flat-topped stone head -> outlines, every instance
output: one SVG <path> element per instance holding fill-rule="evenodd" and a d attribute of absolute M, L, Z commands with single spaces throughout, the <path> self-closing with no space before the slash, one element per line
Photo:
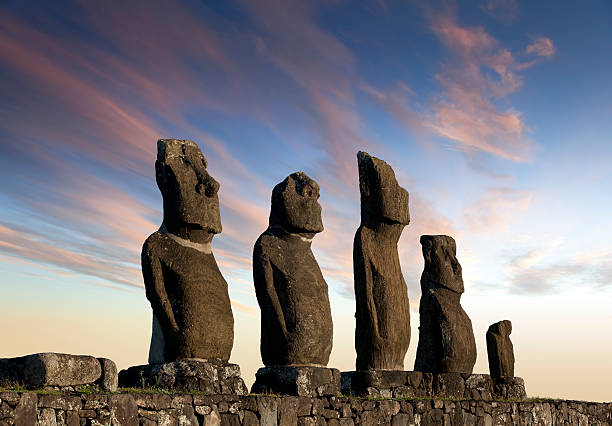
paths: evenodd
<path fill-rule="evenodd" d="M 456 257 L 456 245 L 455 241 L 452 237 L 444 235 L 421 235 L 420 241 L 425 262 L 424 269 L 421 280 L 422 291 L 436 288 L 443 287 L 460 294 L 464 292 L 464 286 L 462 276 L 462 268 Z"/>
<path fill-rule="evenodd" d="M 358 161 L 361 202 L 361 217 L 362 225 L 375 224 L 383 222 L 408 225 L 410 221 L 409 208 L 409 193 L 398 184 L 393 169 L 384 161 L 372 156 L 365 152 L 359 151 L 357 155 Z"/>
<path fill-rule="evenodd" d="M 170 232 L 186 239 L 192 239 L 192 235 L 196 233 L 198 242 L 210 241 L 214 235 L 222 231 L 218 194 L 219 184 L 207 171 L 207 162 L 196 143 L 189 140 L 167 139 L 160 139 L 157 144 L 158 152 L 155 165 L 156 173 L 156 180 L 163 197 L 164 223 L 165 228 Z"/>
<path fill-rule="evenodd" d="M 318 202 L 319 194 L 319 185 L 303 172 L 296 172 L 287 177 L 284 181 L 275 186 L 272 193 L 271 206 L 271 210 L 269 220 L 270 227 L 279 227 L 290 233 L 303 233 L 312 234 L 322 232 L 324 228 L 323 227 L 321 215 L 322 208 Z"/>

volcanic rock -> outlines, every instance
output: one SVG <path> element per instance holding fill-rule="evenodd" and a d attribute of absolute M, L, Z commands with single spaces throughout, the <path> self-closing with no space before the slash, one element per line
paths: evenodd
<path fill-rule="evenodd" d="M 459 302 L 464 289 L 461 266 L 456 258 L 456 245 L 453 238 L 443 235 L 422 235 L 420 240 L 425 261 L 425 265 L 421 280 L 422 295 L 419 310 L 420 317 L 419 338 L 415 366 L 416 371 L 439 373 L 455 372 L 462 373 L 471 373 L 476 360 L 476 348 L 471 321 Z"/>
<path fill-rule="evenodd" d="M 512 323 L 508 320 L 504 320 L 493 324 L 489 327 L 486 336 L 490 375 L 494 377 L 514 377 L 514 363 L 515 361 L 512 343 L 509 336 L 512 330 Z"/>
<path fill-rule="evenodd" d="M 145 241 L 142 251 L 142 268 L 147 297 L 153 309 L 154 325 L 149 360 L 155 362 L 168 362 L 186 358 L 213 358 L 228 361 L 233 345 L 233 319 L 227 284 L 220 272 L 211 249 L 211 241 L 214 235 L 221 232 L 218 192 L 219 183 L 208 174 L 206 160 L 195 143 L 187 140 L 161 139 L 158 143 L 158 153 L 155 165 L 157 182 L 163 198 L 164 215 L 162 226 Z M 160 334 L 155 322 L 159 322 Z"/>
<path fill-rule="evenodd" d="M 407 289 L 400 266 L 397 244 L 403 229 L 410 222 L 409 209 L 409 193 L 397 183 L 393 169 L 385 162 L 364 152 L 358 152 L 359 183 L 361 196 L 361 223 L 355 235 L 353 252 L 356 313 L 355 345 L 357 353 L 356 370 L 403 370 L 404 358 L 408 348 L 410 339 L 410 316 Z"/>
<path fill-rule="evenodd" d="M 323 230 L 318 184 L 304 173 L 298 172 L 290 175 L 273 189 L 268 229 L 255 242 L 253 257 L 253 272 L 256 295 L 261 311 L 261 356 L 265 366 L 284 366 L 297 365 L 326 366 L 332 347 L 332 320 L 327 285 L 311 249 L 311 241 L 315 234 Z"/>

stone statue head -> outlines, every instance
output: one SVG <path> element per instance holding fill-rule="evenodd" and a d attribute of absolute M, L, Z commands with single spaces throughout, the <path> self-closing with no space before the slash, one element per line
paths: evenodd
<path fill-rule="evenodd" d="M 157 144 L 156 179 L 163 198 L 164 218 L 164 225 L 168 231 L 175 233 L 179 230 L 188 230 L 182 232 L 199 232 L 208 233 L 211 239 L 213 235 L 222 232 L 218 195 L 219 184 L 206 170 L 207 162 L 196 143 L 190 140 L 160 139 Z"/>
<path fill-rule="evenodd" d="M 507 320 L 503 320 L 493 324 L 490 326 L 488 331 L 491 333 L 506 337 L 510 335 L 512 331 L 512 325 L 511 321 Z"/>
<path fill-rule="evenodd" d="M 269 221 L 269 226 L 279 226 L 292 233 L 318 233 L 324 230 L 321 215 L 322 208 L 318 202 L 319 194 L 319 185 L 303 172 L 298 172 L 290 175 L 282 182 L 275 186 L 272 193 L 271 206 Z"/>
<path fill-rule="evenodd" d="M 456 257 L 456 243 L 452 237 L 444 235 L 422 235 L 420 238 L 425 264 L 421 282 L 423 292 L 427 290 L 443 287 L 460 294 L 464 292 L 464 286 L 462 278 L 462 269 L 460 264 Z"/>
<path fill-rule="evenodd" d="M 408 225 L 410 221 L 409 208 L 409 192 L 398 185 L 393 169 L 384 161 L 372 156 L 365 152 L 359 151 L 357 155 L 361 198 L 361 215 L 362 223 L 384 223 Z"/>

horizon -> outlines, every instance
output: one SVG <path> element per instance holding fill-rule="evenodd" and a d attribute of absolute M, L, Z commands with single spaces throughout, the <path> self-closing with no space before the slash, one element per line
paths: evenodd
<path fill-rule="evenodd" d="M 612 41 L 612 5 L 605 2 L 548 4 L 507 0 L 456 2 L 344 1 L 303 3 L 298 1 L 163 2 L 100 3 L 79 1 L 22 3 L 10 0 L 0 4 L 0 267 L 3 273 L 0 308 L 2 358 L 41 352 L 81 353 L 111 358 L 120 369 L 147 362 L 151 330 L 151 308 L 145 296 L 140 266 L 141 244 L 161 226 L 162 200 L 155 179 L 156 141 L 164 137 L 196 141 L 208 162 L 208 171 L 220 184 L 219 197 L 223 231 L 212 240 L 213 253 L 228 284 L 235 322 L 231 362 L 238 363 L 249 388 L 259 367 L 259 309 L 254 293 L 251 263 L 253 244 L 267 227 L 272 188 L 292 172 L 303 171 L 320 185 L 324 231 L 313 238 L 312 248 L 328 286 L 334 326 L 334 345 L 328 366 L 347 371 L 355 369 L 352 240 L 361 221 L 356 154 L 361 150 L 386 161 L 410 196 L 410 224 L 405 227 L 397 249 L 410 300 L 411 338 L 404 369 L 413 370 L 418 336 L 418 308 L 423 261 L 418 238 L 424 234 L 445 234 L 454 237 L 466 287 L 460 302 L 472 321 L 478 352 L 474 373 L 488 373 L 485 333 L 492 322 L 512 320 L 516 375 L 525 379 L 527 395 L 611 402 L 612 362 L 612 229 L 610 188 L 612 184 L 612 55 L 606 54 Z"/>

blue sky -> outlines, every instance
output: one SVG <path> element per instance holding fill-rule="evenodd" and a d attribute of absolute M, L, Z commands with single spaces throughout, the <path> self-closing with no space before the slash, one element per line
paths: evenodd
<path fill-rule="evenodd" d="M 144 296 L 139 260 L 141 244 L 161 223 L 161 199 L 154 178 L 156 139 L 166 137 L 194 139 L 209 161 L 209 171 L 219 181 L 223 232 L 213 240 L 214 252 L 231 289 L 237 336 L 232 359 L 241 364 L 248 383 L 261 361 L 258 357 L 258 310 L 251 279 L 251 250 L 256 237 L 266 228 L 272 187 L 294 171 L 304 171 L 320 183 L 325 229 L 312 244 L 329 286 L 335 325 L 334 351 L 329 365 L 346 370 L 353 367 L 352 239 L 359 222 L 356 152 L 362 149 L 389 162 L 411 197 L 411 221 L 398 245 L 411 302 L 413 334 L 405 368 L 412 369 L 417 341 L 419 280 L 423 264 L 418 239 L 421 234 L 448 234 L 455 238 L 467 288 L 462 301 L 474 324 L 479 352 L 476 371 L 487 372 L 484 337 L 488 325 L 502 319 L 512 319 L 518 374 L 525 377 L 530 395 L 612 400 L 603 383 L 610 380 L 612 279 L 611 211 L 612 104 L 611 5 L 607 2 L 526 2 L 499 0 L 460 2 L 343 1 L 129 2 L 8 2 L 0 5 L 0 320 L 12 325 L 1 332 L 3 357 L 44 350 L 91 353 L 115 359 L 121 367 L 145 361 L 150 333 L 150 308 Z"/>

